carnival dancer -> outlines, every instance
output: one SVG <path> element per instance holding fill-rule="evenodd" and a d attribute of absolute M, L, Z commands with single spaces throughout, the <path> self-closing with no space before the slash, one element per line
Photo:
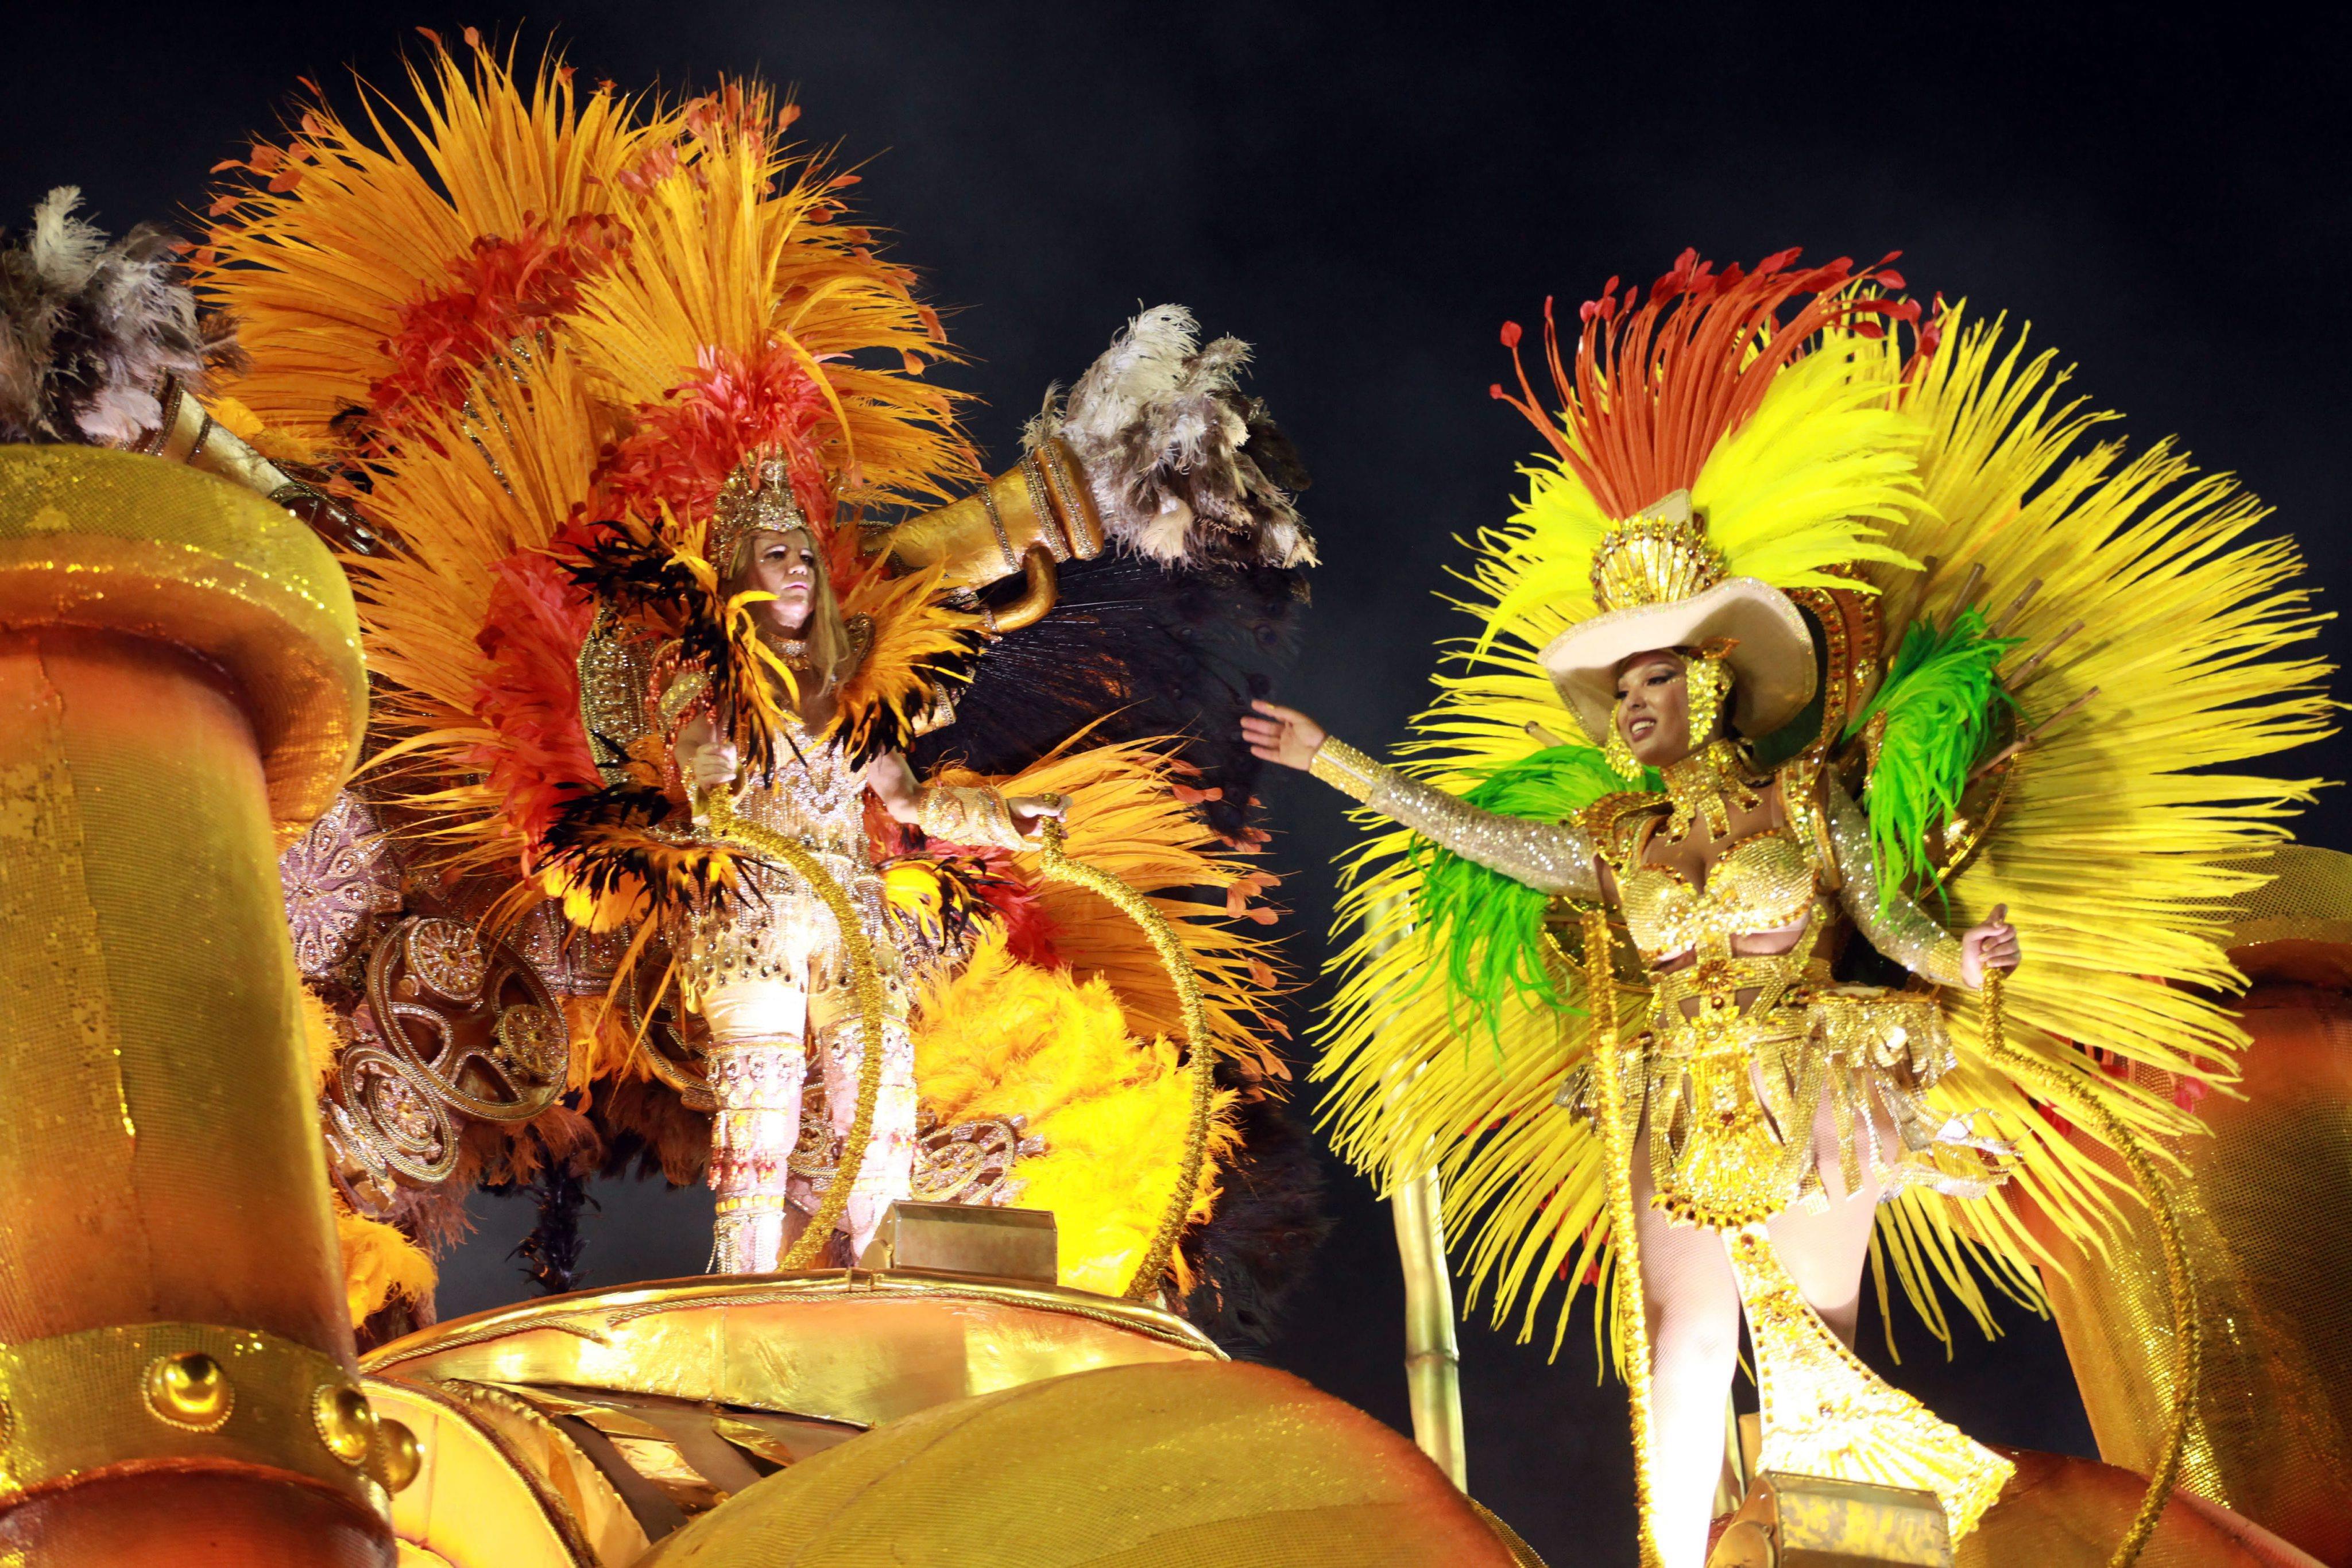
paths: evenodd
<path fill-rule="evenodd" d="M 759 634 L 786 668 L 781 722 L 763 773 L 743 780 L 740 750 L 712 719 L 707 676 L 682 669 L 656 694 L 682 776 L 698 794 L 730 790 L 737 816 L 802 842 L 852 899 L 874 958 L 886 1055 L 871 1134 L 843 1216 L 850 1260 L 860 1257 L 891 1202 L 910 1196 L 917 1108 L 913 1053 L 908 1025 L 911 981 L 887 915 L 883 882 L 871 856 L 863 805 L 869 789 L 893 820 L 950 843 L 1015 851 L 1031 842 L 1041 820 L 1066 815 L 1059 796 L 1007 796 L 992 787 L 924 785 L 896 750 L 861 765 L 825 733 L 839 690 L 868 652 L 843 621 L 817 537 L 796 501 L 783 463 L 751 460 L 720 495 L 711 551 L 727 564 L 721 593 L 758 595 Z M 801 878 L 756 866 L 733 901 L 700 900 L 679 913 L 672 940 L 686 998 L 710 1031 L 705 1070 L 716 1105 L 709 1182 L 719 1196 L 712 1272 L 772 1271 L 808 1218 L 792 1201 L 790 1161 L 802 1136 L 802 1092 L 812 1060 L 819 1066 L 833 1134 L 848 1136 L 865 1048 L 856 978 L 832 914 Z"/>
<path fill-rule="evenodd" d="M 707 1176 L 722 1195 L 715 1268 L 805 1268 L 832 1247 L 857 1254 L 931 1144 L 926 1200 L 1054 1207 L 1066 1284 L 1178 1300 L 1223 1270 L 1199 1241 L 1269 1078 L 1273 953 L 1257 929 L 1247 754 L 1221 716 L 1211 745 L 1180 732 L 1191 717 L 1238 710 L 1244 686 L 1221 640 L 1276 640 L 1315 552 L 1289 495 L 1302 482 L 1278 429 L 1237 385 L 1246 346 L 1201 335 L 1181 307 L 1147 309 L 1030 426 L 1020 462 L 990 478 L 956 422 L 960 396 L 925 378 L 956 355 L 912 278 L 845 216 L 846 173 L 788 140 L 799 109 L 750 81 L 677 102 L 583 84 L 552 56 L 530 78 L 474 36 L 461 52 L 435 44 L 413 74 L 415 144 L 314 104 L 285 140 L 237 163 L 194 264 L 204 292 L 246 324 L 251 361 L 192 411 L 299 464 L 373 531 L 347 559 L 381 703 L 368 779 L 399 810 L 393 831 L 442 901 L 495 942 L 529 921 L 566 976 L 562 1094 L 533 1125 L 574 1169 L 640 1156 L 679 1183 Z M 429 1123 L 457 1139 L 468 1092 L 426 1061 L 375 1097 L 335 1105 L 358 1158 Z M 803 1118 L 803 1064 L 826 1113 Z M 993 1007 L 1019 1011 L 1021 1030 L 988 1028 Z"/>
<path fill-rule="evenodd" d="M 2081 424 L 2032 397 L 2044 373 L 1948 313 L 1925 321 L 1890 270 L 1795 267 L 1794 253 L 1718 272 L 1689 254 L 1641 300 L 1612 281 L 1566 363 L 1546 321 L 1559 413 L 1547 418 L 1522 374 L 1517 403 L 1549 442 L 1514 527 L 1478 537 L 1482 635 L 1421 728 L 1419 778 L 1379 764 L 1296 710 L 1264 702 L 1242 727 L 1259 758 L 1312 772 L 1376 812 L 1386 832 L 1356 859 L 1341 915 L 1364 925 L 1321 1046 L 1342 1151 L 1391 1182 L 1435 1166 L 1448 1176 L 1448 1221 L 1505 1305 L 1615 1258 L 1616 1356 L 1633 1388 L 1646 1563 L 1694 1568 L 1706 1557 L 1743 1304 L 1763 1403 L 1763 1469 L 1933 1490 L 1957 1539 L 1998 1495 L 2011 1467 L 1873 1376 L 1851 1353 L 1864 1263 L 1876 1238 L 1933 1322 L 1937 1278 L 1983 1318 L 1970 1263 L 2032 1301 L 2032 1255 L 2004 1199 L 2021 1188 L 2084 1231 L 2111 1196 L 2049 1139 L 2025 1096 L 2107 1108 L 2142 1127 L 2179 1127 L 2184 1116 L 2099 1073 L 2075 1042 L 2195 1076 L 2222 1072 L 2237 1035 L 2217 1009 L 2162 982 L 2229 974 L 2195 900 L 2249 884 L 2228 866 L 2307 785 L 2182 778 L 2202 758 L 2253 756 L 2313 734 L 2324 710 L 2310 662 L 2273 656 L 2310 629 L 2284 544 L 2228 545 L 2260 511 L 2211 480 L 2156 498 L 2188 470 L 2162 449 L 2102 484 L 2103 453 L 2032 491 Z M 2109 598 L 2125 581 L 2162 622 L 2140 634 Z M 1611 947 L 1613 922 L 1639 957 L 1622 1009 Z M 2250 707 L 2242 661 L 2262 663 L 2276 685 Z M 1563 946 L 1551 899 L 1589 911 Z M 1991 982 L 2030 953 L 2003 1015 Z M 2133 753 L 2117 732 L 2137 723 L 2151 743 Z M 1554 737 L 1562 704 L 1582 738 Z"/>

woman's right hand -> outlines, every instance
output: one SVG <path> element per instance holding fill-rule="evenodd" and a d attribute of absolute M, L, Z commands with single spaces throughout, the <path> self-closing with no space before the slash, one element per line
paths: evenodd
<path fill-rule="evenodd" d="M 740 771 L 740 754 L 730 741 L 718 736 L 707 719 L 698 716 L 681 727 L 676 744 L 676 754 L 681 776 L 697 795 L 731 785 Z"/>
<path fill-rule="evenodd" d="M 1326 732 L 1316 721 L 1299 711 L 1260 699 L 1252 702 L 1257 716 L 1244 716 L 1240 722 L 1244 738 L 1256 758 L 1304 771 L 1310 768 L 1315 754 L 1327 737 Z"/>

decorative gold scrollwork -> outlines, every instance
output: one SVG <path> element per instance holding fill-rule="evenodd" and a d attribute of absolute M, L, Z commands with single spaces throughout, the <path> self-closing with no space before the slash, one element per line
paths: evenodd
<path fill-rule="evenodd" d="M 1044 1154 L 1045 1141 L 1026 1134 L 1025 1116 L 984 1117 L 942 1125 L 935 1113 L 925 1107 L 918 1112 L 910 1196 L 915 1201 L 998 1207 L 1015 1202 L 1028 1180 L 1013 1174 L 1020 1161 Z M 829 1122 L 816 1070 L 813 1070 L 803 1103 L 800 1139 L 789 1161 L 790 1173 L 806 1184 L 810 1197 L 822 1197 L 836 1179 L 843 1141 Z"/>
<path fill-rule="evenodd" d="M 465 922 L 439 917 L 413 919 L 404 924 L 402 948 L 407 972 L 431 995 L 449 1003 L 471 1004 L 479 998 L 488 975 L 488 955 L 478 932 Z"/>
<path fill-rule="evenodd" d="M 675 985 L 654 995 L 646 979 L 651 962 L 641 962 L 621 990 L 626 1022 L 643 1061 L 657 1081 L 678 1092 L 687 1110 L 714 1112 L 718 1106 L 704 1067 L 708 1033 L 699 1017 L 681 1007 Z"/>
<path fill-rule="evenodd" d="M 528 1120 L 545 1111 L 562 1091 L 570 1040 L 556 998 L 538 973 L 508 944 L 488 942 L 471 925 L 440 916 L 403 921 L 378 945 L 370 960 L 367 994 L 380 1040 L 448 1106 L 478 1119 L 505 1123 Z"/>
<path fill-rule="evenodd" d="M 1044 1152 L 1044 1140 L 1025 1134 L 1025 1116 L 986 1117 L 943 1126 L 928 1112 L 919 1117 L 912 1197 L 919 1201 L 1000 1207 L 1014 1202 L 1028 1181 L 1013 1174 L 1019 1161 Z"/>
<path fill-rule="evenodd" d="M 383 1214 L 404 1186 L 432 1186 L 446 1178 L 457 1164 L 464 1119 L 515 1124 L 541 1114 L 563 1091 L 570 1054 L 569 1029 L 556 998 L 538 970 L 505 942 L 488 940 L 471 924 L 440 915 L 400 920 L 379 937 L 368 960 L 366 1028 L 341 1054 L 325 1113 L 331 1165 L 346 1197 L 362 1214 Z"/>

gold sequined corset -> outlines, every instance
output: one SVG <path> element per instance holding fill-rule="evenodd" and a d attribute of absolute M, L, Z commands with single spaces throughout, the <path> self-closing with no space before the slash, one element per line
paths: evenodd
<path fill-rule="evenodd" d="M 1695 888 L 1671 867 L 1642 862 L 1619 880 L 1619 892 L 1630 935 L 1651 963 L 1696 950 L 1704 957 L 1728 957 L 1733 937 L 1784 929 L 1803 920 L 1817 900 L 1817 874 L 1800 845 L 1789 834 L 1772 830 L 1742 840 L 1712 868 L 1703 888 Z"/>

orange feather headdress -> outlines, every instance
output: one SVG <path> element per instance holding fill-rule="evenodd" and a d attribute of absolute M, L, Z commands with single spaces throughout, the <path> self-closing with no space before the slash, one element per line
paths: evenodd
<path fill-rule="evenodd" d="M 746 737 L 772 716 L 745 606 L 727 601 L 709 538 L 722 485 L 751 458 L 779 457 L 826 557 L 843 612 L 871 622 L 868 657 L 837 695 L 839 738 L 866 751 L 893 743 L 968 654 L 971 628 L 927 582 L 863 559 L 840 509 L 941 501 L 978 476 L 977 459 L 955 425 L 953 394 L 921 379 L 928 363 L 952 359 L 936 317 L 865 231 L 844 221 L 843 193 L 858 177 L 783 141 L 799 110 L 751 82 L 676 104 L 580 86 L 551 57 L 526 80 L 469 30 L 463 51 L 436 38 L 410 73 L 411 104 L 362 87 L 363 122 L 314 104 L 278 144 L 257 143 L 212 207 L 213 229 L 194 258 L 203 288 L 243 320 L 255 362 L 231 391 L 262 422 L 319 453 L 391 541 L 384 553 L 350 560 L 394 760 L 415 771 L 457 871 L 536 863 L 560 818 L 604 789 L 581 716 L 577 660 L 605 589 L 625 636 L 685 638 L 706 659 L 740 658 L 729 726 Z M 590 811 L 599 841 L 646 813 L 606 802 Z"/>

